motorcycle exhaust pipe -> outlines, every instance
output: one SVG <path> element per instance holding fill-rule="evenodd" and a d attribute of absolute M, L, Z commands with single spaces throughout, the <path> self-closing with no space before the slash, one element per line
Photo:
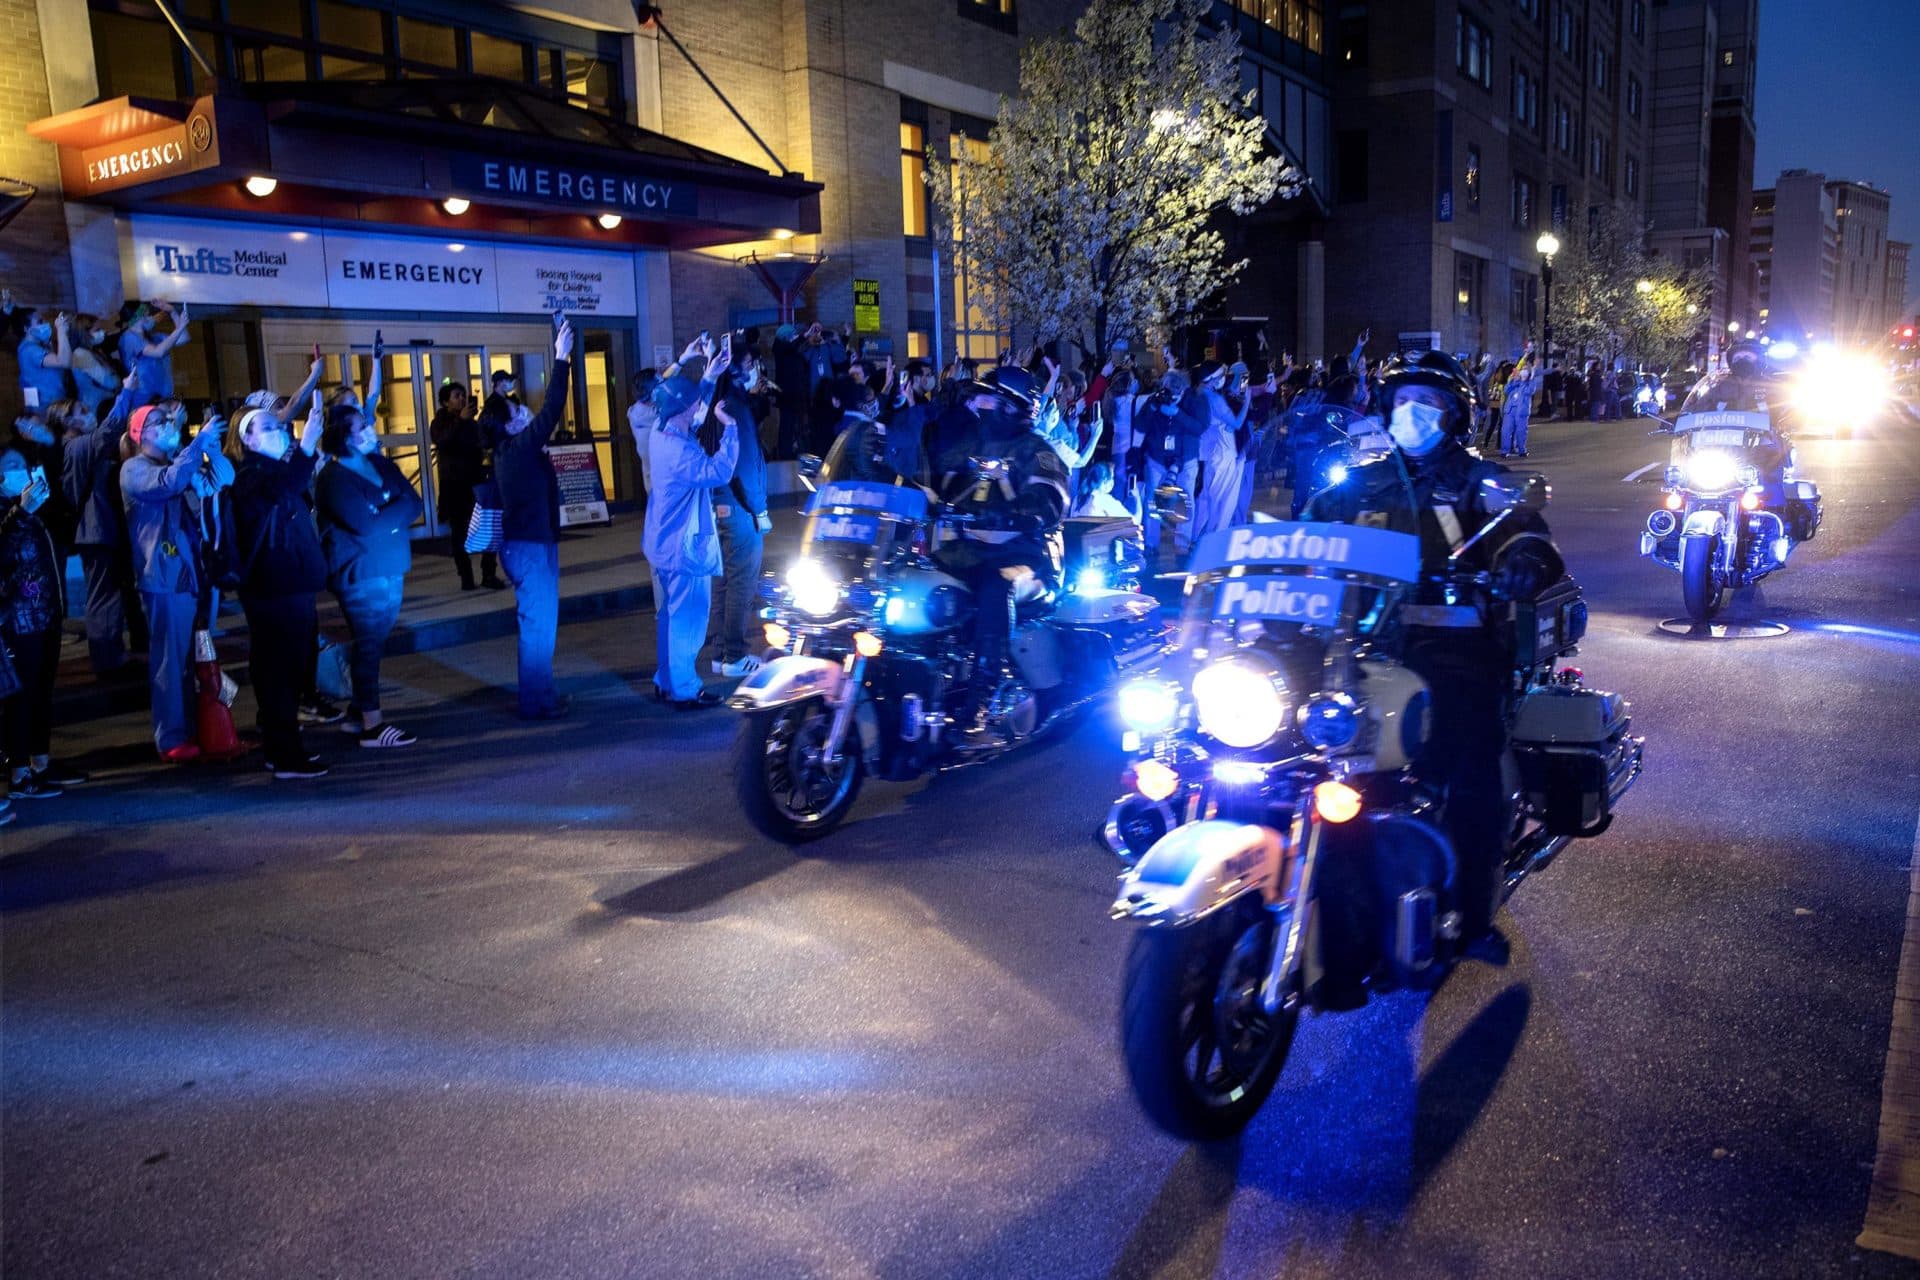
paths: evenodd
<path fill-rule="evenodd" d="M 1678 525 L 1677 518 L 1673 512 L 1662 509 L 1651 513 L 1647 521 L 1648 532 L 1658 539 L 1664 539 L 1672 535 Z"/>

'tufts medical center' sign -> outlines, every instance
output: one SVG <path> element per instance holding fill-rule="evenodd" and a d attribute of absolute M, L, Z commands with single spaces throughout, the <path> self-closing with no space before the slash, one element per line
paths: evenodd
<path fill-rule="evenodd" d="M 344 309 L 435 311 L 490 315 L 562 311 L 626 317 L 636 313 L 632 257 L 624 253 L 291 228 L 209 220 L 138 217 L 132 219 L 132 245 L 139 295 L 194 303 Z"/>

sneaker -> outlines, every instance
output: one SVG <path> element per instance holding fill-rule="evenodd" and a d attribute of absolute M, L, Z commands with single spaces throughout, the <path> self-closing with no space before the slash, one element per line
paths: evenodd
<path fill-rule="evenodd" d="M 415 737 L 392 723 L 384 723 L 366 730 L 358 738 L 359 745 L 364 748 L 383 748 L 402 747 L 412 745 L 418 741 Z"/>
<path fill-rule="evenodd" d="M 299 708 L 298 715 L 299 722 L 305 724 L 333 724 L 344 718 L 346 712 L 336 704 L 323 697 L 315 697 L 302 703 Z"/>
<path fill-rule="evenodd" d="M 196 743 L 183 743 L 161 753 L 161 758 L 164 762 L 172 764 L 188 763 L 199 760 L 201 753 Z"/>
<path fill-rule="evenodd" d="M 714 674 L 729 678 L 741 678 L 751 675 L 761 669 L 763 664 L 757 656 L 748 655 L 730 662 L 723 662 L 716 660 L 710 665 Z"/>
<path fill-rule="evenodd" d="M 36 781 L 64 789 L 79 786 L 88 782 L 91 778 L 86 773 L 61 764 L 57 761 L 50 761 L 45 768 L 33 770 L 33 775 Z"/>
<path fill-rule="evenodd" d="M 301 759 L 277 764 L 270 761 L 266 764 L 267 771 L 277 779 L 299 780 L 320 778 L 326 776 L 329 771 L 328 767 L 316 757 L 308 756 Z"/>
<path fill-rule="evenodd" d="M 498 576 L 483 578 L 480 585 L 489 590 L 505 590 L 509 584 Z"/>
<path fill-rule="evenodd" d="M 57 797 L 64 793 L 61 788 L 29 774 L 26 778 L 16 778 L 11 782 L 10 797 L 16 799 L 43 799 Z"/>

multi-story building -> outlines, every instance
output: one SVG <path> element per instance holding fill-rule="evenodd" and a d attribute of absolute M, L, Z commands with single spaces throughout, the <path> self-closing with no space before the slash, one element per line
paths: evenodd
<path fill-rule="evenodd" d="M 1727 311 L 1750 325 L 1757 321 L 1752 303 L 1753 277 L 1751 246 L 1751 217 L 1756 137 L 1754 114 L 1757 64 L 1758 0 L 1718 0 L 1716 8 L 1719 42 L 1715 61 L 1710 133 L 1707 226 L 1721 229 L 1728 236 Z"/>
<path fill-rule="evenodd" d="M 1751 307 L 1757 324 L 1769 321 L 1771 309 L 1771 279 L 1775 201 L 1773 188 L 1755 190 L 1751 203 L 1750 242 L 1753 288 L 1751 298 Z"/>
<path fill-rule="evenodd" d="M 1899 313 L 1886 308 L 1887 275 L 1886 238 L 1891 201 L 1887 192 L 1858 181 L 1834 181 L 1827 184 L 1834 201 L 1839 233 L 1839 261 L 1836 272 L 1833 323 L 1834 336 L 1842 341 L 1860 342 L 1879 338 Z"/>
<path fill-rule="evenodd" d="M 14 125 L 0 140 L 0 170 L 36 182 L 40 194 L 0 235 L 0 273 L 20 299 L 109 314 L 129 299 L 165 297 L 190 304 L 194 340 L 174 353 L 181 392 L 196 398 L 299 383 L 315 340 L 326 354 L 329 378 L 365 379 L 375 330 L 385 337 L 387 387 L 380 423 L 389 450 L 432 498 L 423 434 L 440 384 L 512 366 L 535 394 L 545 380 L 548 310 L 574 311 L 587 356 L 569 425 L 597 441 L 605 484 L 616 501 L 637 493 L 631 450 L 612 445 L 631 371 L 667 363 L 692 332 L 776 321 L 775 285 L 787 286 L 804 319 L 851 325 L 902 355 L 995 355 L 1009 335 L 971 282 L 937 251 L 924 175 L 929 154 L 983 149 L 1001 96 L 1016 93 L 1021 45 L 1071 25 L 1086 0 L 667 0 L 660 22 L 638 23 L 631 0 L 192 0 L 176 5 L 193 49 L 177 40 L 154 6 L 129 0 L 0 0 L 10 39 L 0 59 Z M 1213 19 L 1241 31 L 1244 77 L 1275 149 L 1308 172 L 1309 195 L 1230 229 L 1254 265 L 1231 293 L 1229 310 L 1268 319 L 1275 344 L 1318 349 L 1330 126 L 1324 70 L 1332 34 L 1325 0 L 1219 0 Z"/>
<path fill-rule="evenodd" d="M 1650 22 L 1645 0 L 1424 0 L 1420 3 L 1353 3 L 1340 7 L 1333 75 L 1335 95 L 1334 214 L 1328 225 L 1328 328 L 1336 336 L 1371 327 L 1376 345 L 1436 346 L 1455 351 L 1513 353 L 1542 327 L 1540 234 L 1582 232 L 1591 211 L 1612 203 L 1639 217 L 1647 194 Z"/>
<path fill-rule="evenodd" d="M 1832 336 L 1835 292 L 1840 260 L 1840 236 L 1835 197 L 1823 175 L 1798 168 L 1781 173 L 1774 187 L 1756 194 L 1755 249 L 1766 248 L 1760 271 L 1765 326 L 1774 336 L 1823 339 Z"/>
<path fill-rule="evenodd" d="M 1891 240 L 1886 243 L 1886 282 L 1883 298 L 1887 327 L 1902 326 L 1911 318 L 1906 306 L 1908 281 L 1908 266 L 1912 244 Z"/>

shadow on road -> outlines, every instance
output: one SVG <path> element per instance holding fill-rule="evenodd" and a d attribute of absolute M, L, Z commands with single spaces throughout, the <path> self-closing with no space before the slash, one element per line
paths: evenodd
<path fill-rule="evenodd" d="M 623 916 L 683 915 L 698 912 L 790 868 L 799 861 L 790 851 L 777 846 L 765 844 L 742 847 L 694 865 L 678 869 L 621 893 L 597 901 L 602 912 Z"/>
<path fill-rule="evenodd" d="M 1240 1141 L 1191 1146 L 1172 1167 L 1160 1189 L 1128 1237 L 1109 1274 L 1115 1280 L 1142 1278 L 1211 1277 L 1218 1268 L 1241 1159 Z"/>
<path fill-rule="evenodd" d="M 1487 1104 L 1510 1063 L 1524 1031 L 1532 1003 L 1529 987 L 1518 984 L 1508 987 L 1483 1008 L 1423 1074 L 1417 1085 L 1412 1150 L 1412 1182 L 1415 1195 L 1471 1128 Z"/>
<path fill-rule="evenodd" d="M 104 853 L 97 834 L 59 837 L 27 852 L 7 856 L 0 863 L 0 915 L 132 891 L 165 882 L 218 873 L 221 868 L 193 864 L 175 852 L 157 849 L 116 849 Z"/>

